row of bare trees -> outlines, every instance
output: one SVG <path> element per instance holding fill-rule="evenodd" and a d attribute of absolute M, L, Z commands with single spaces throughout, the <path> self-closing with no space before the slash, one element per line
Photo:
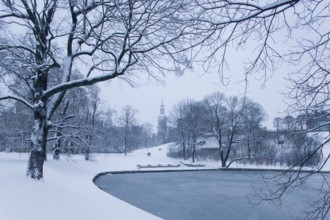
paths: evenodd
<path fill-rule="evenodd" d="M 274 132 L 262 128 L 261 124 L 264 120 L 266 115 L 263 109 L 259 104 L 254 102 L 247 98 L 231 97 L 227 97 L 221 93 L 217 92 L 207 96 L 201 101 L 196 101 L 188 99 L 177 104 L 172 111 L 172 124 L 174 128 L 170 129 L 171 133 L 170 138 L 178 143 L 179 149 L 172 149 L 169 155 L 177 157 L 179 156 L 186 160 L 191 158 L 194 163 L 196 157 L 203 158 L 212 158 L 221 161 L 221 167 L 228 167 L 234 162 L 256 164 L 291 166 L 300 166 L 303 158 L 305 158 L 309 155 L 317 148 L 319 143 L 317 139 L 299 130 L 287 129 Z M 309 159 L 304 162 L 304 166 L 314 166 L 319 164 L 321 155 L 320 151 L 312 155 Z M 291 117 L 294 121 L 290 121 L 293 124 L 295 120 Z"/>
<path fill-rule="evenodd" d="M 129 151 L 143 147 L 148 147 L 153 146 L 157 141 L 150 124 L 144 124 L 140 125 L 136 119 L 136 115 L 137 111 L 131 106 L 124 106 L 118 114 L 114 109 L 103 110 L 100 108 L 101 104 L 98 98 L 98 89 L 95 87 L 87 87 L 78 89 L 72 90 L 64 97 L 64 101 L 59 107 L 55 115 L 49 130 L 49 134 L 47 140 L 47 152 L 52 151 L 54 159 L 59 159 L 61 153 L 72 154 L 77 153 L 81 153 L 85 155 L 86 160 L 89 160 L 90 153 L 97 152 L 107 153 L 111 152 L 127 154 Z M 1 109 L 0 114 L 0 133 L 1 139 L 0 146 L 0 150 L 4 150 L 20 152 L 29 152 L 30 148 L 29 145 L 31 133 L 30 125 L 34 122 L 29 109 L 24 105 L 19 102 L 8 103 L 6 108 Z"/>
<path fill-rule="evenodd" d="M 203 144 L 197 141 L 203 136 L 207 135 L 212 137 L 216 140 L 219 150 L 219 154 L 223 168 L 228 165 L 228 160 L 233 150 L 233 146 L 240 142 L 247 141 L 247 148 L 250 149 L 252 136 L 256 130 L 260 129 L 261 123 L 265 117 L 264 109 L 258 104 L 246 98 L 232 97 L 227 97 L 223 94 L 217 92 L 208 96 L 202 101 L 198 101 L 188 100 L 181 102 L 175 106 L 172 112 L 172 120 L 176 129 L 177 136 L 182 150 L 183 158 L 187 160 L 190 156 L 194 162 L 197 146 Z"/>

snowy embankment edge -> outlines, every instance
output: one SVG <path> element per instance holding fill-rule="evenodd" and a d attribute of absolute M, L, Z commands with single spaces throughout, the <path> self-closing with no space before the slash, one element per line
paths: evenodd
<path fill-rule="evenodd" d="M 138 170 L 130 170 L 112 171 L 108 171 L 99 173 L 94 176 L 92 180 L 94 184 L 98 187 L 95 183 L 97 179 L 105 175 L 120 174 L 128 174 L 133 173 L 131 174 L 142 173 L 158 173 L 179 172 L 187 172 L 206 171 L 210 171 L 229 172 L 235 171 L 242 172 L 246 172 L 244 171 L 251 172 L 291 172 L 312 173 L 319 173 L 330 174 L 330 171 L 316 171 L 312 169 L 294 169 L 290 170 L 281 168 L 275 169 L 277 168 L 266 169 L 268 168 L 211 168 L 213 169 L 207 168 L 202 168 L 200 169 L 160 169 Z"/>

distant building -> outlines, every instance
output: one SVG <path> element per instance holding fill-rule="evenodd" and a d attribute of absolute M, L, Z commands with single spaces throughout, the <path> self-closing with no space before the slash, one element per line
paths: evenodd
<path fill-rule="evenodd" d="M 159 143 L 164 143 L 166 142 L 167 132 L 167 120 L 168 120 L 165 114 L 165 110 L 163 100 L 162 101 L 160 108 L 160 116 L 159 114 L 158 119 L 157 134 L 158 140 L 161 142 Z"/>
<path fill-rule="evenodd" d="M 317 132 L 329 132 L 330 130 L 330 113 L 326 112 L 316 112 L 308 117 L 307 116 L 306 124 L 307 130 Z"/>

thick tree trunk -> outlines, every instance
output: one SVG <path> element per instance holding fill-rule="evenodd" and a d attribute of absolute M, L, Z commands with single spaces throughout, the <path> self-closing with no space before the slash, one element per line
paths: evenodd
<path fill-rule="evenodd" d="M 35 149 L 31 149 L 30 157 L 29 159 L 27 175 L 34 179 L 39 179 L 43 178 L 43 170 L 44 156 L 43 152 Z"/>
<path fill-rule="evenodd" d="M 234 137 L 236 133 L 237 124 L 235 124 L 232 129 L 229 140 L 228 147 L 226 150 L 227 150 L 224 158 L 223 158 L 222 159 L 222 167 L 226 167 L 227 162 L 229 158 L 230 152 L 231 154 L 231 149 L 234 141 Z M 223 153 L 223 150 L 222 152 L 220 153 Z M 222 158 L 223 156 L 223 154 L 222 154 Z"/>
<path fill-rule="evenodd" d="M 197 137 L 194 137 L 192 149 L 192 160 L 194 164 L 195 161 L 196 147 Z"/>
<path fill-rule="evenodd" d="M 46 116 L 46 100 L 42 100 L 42 96 L 43 92 L 47 90 L 48 76 L 48 69 L 39 68 L 42 66 L 46 68 L 45 64 L 48 63 L 47 52 L 48 54 L 47 47 L 47 37 L 49 29 L 49 25 L 50 19 L 46 22 L 37 20 L 33 20 L 34 25 L 33 29 L 36 39 L 35 58 L 36 67 L 33 79 L 33 88 L 34 118 L 34 123 L 31 136 L 31 151 L 28 166 L 27 175 L 34 179 L 39 179 L 43 178 L 43 164 L 47 157 L 46 152 L 47 131 Z"/>
<path fill-rule="evenodd" d="M 220 152 L 221 166 L 223 168 L 227 167 L 226 166 L 226 162 L 228 161 L 224 158 L 223 150 L 221 148 Z"/>
<path fill-rule="evenodd" d="M 27 173 L 27 175 L 34 179 L 39 179 L 43 178 L 43 165 L 45 160 L 46 150 L 46 143 L 47 131 L 46 122 L 45 109 L 44 105 L 38 105 L 34 113 L 34 125 L 32 130 L 31 139 L 31 149 L 30 156 L 28 164 Z"/>
<path fill-rule="evenodd" d="M 224 168 L 226 167 L 227 161 L 227 160 L 224 155 L 224 147 L 222 145 L 222 133 L 220 129 L 219 128 L 219 133 L 218 144 L 220 152 L 221 167 Z"/>

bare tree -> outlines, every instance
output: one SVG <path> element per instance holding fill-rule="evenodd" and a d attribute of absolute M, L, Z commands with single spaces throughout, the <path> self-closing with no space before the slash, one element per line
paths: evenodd
<path fill-rule="evenodd" d="M 55 126 L 55 132 L 54 130 L 55 135 L 54 137 L 53 154 L 53 159 L 55 160 L 59 160 L 60 158 L 60 152 L 61 144 L 63 137 L 63 130 L 65 121 L 71 118 L 71 117 L 75 117 L 72 115 L 67 115 L 67 111 L 70 103 L 69 99 L 64 106 L 64 108 L 62 112 L 61 113 L 60 121 L 58 125 L 59 126 Z"/>
<path fill-rule="evenodd" d="M 127 153 L 129 146 L 129 140 L 132 127 L 136 121 L 135 115 L 137 111 L 136 109 L 135 109 L 131 106 L 125 106 L 122 108 L 122 112 L 120 118 L 119 117 L 120 123 L 124 129 L 123 133 L 124 141 L 124 153 L 126 157 Z"/>
<path fill-rule="evenodd" d="M 29 140 L 31 134 L 30 129 L 32 122 L 32 117 L 30 114 L 30 109 L 26 108 L 26 106 L 18 102 L 14 101 L 12 102 L 6 103 L 6 106 L 0 107 L 0 131 L 1 141 L 0 145 L 2 145 L 0 148 L 6 149 L 10 151 L 23 152 L 28 152 Z"/>
<path fill-rule="evenodd" d="M 261 124 L 265 119 L 266 118 L 266 114 L 264 110 L 261 105 L 252 101 L 245 97 L 245 101 L 243 113 L 244 121 L 242 126 L 244 138 L 246 142 L 248 153 L 247 152 L 248 157 L 246 158 L 252 159 L 252 158 L 257 156 L 257 150 L 254 151 L 254 155 L 252 154 L 253 150 L 252 152 L 253 145 L 257 145 L 256 144 L 254 140 L 257 139 Z"/>
<path fill-rule="evenodd" d="M 227 118 L 225 126 L 226 126 L 225 135 L 224 133 L 225 139 L 225 147 L 222 148 L 221 155 L 222 166 L 227 168 L 227 162 L 229 158 L 231 152 L 236 142 L 242 141 L 241 137 L 238 134 L 239 130 L 240 132 L 241 125 L 243 121 L 243 116 L 244 100 L 236 97 L 229 97 L 226 101 L 225 106 L 226 104 L 227 111 L 226 118 Z"/>
<path fill-rule="evenodd" d="M 34 120 L 31 138 L 31 151 L 27 173 L 33 178 L 39 179 L 43 177 L 43 167 L 46 144 L 49 129 L 48 125 L 55 111 L 60 104 L 67 90 L 77 87 L 90 85 L 125 75 L 129 77 L 135 73 L 147 73 L 154 77 L 155 70 L 167 72 L 172 71 L 180 72 L 180 66 L 185 68 L 190 66 L 190 58 L 180 53 L 194 45 L 193 41 L 198 41 L 200 37 L 190 27 L 193 22 L 188 15 L 191 6 L 184 1 L 142 1 L 136 0 L 100 1 L 90 0 L 66 1 L 58 0 L 28 1 L 24 0 L 16 1 L 7 0 L 0 3 L 0 22 L 3 26 L 2 37 L 0 41 L 0 52 L 2 58 L 0 62 L 0 74 L 5 83 L 11 90 L 12 94 L 0 97 L 0 100 L 13 99 L 22 102 L 33 112 Z M 16 79 L 25 84 L 29 90 L 28 95 L 17 93 L 11 82 Z M 56 74 L 61 80 L 55 84 L 49 83 L 51 73 Z M 74 68 L 80 68 L 82 75 L 76 78 L 72 76 Z M 17 34 L 12 34 L 11 30 L 19 30 Z M 162 62 L 158 62 L 161 58 Z"/>
<path fill-rule="evenodd" d="M 95 146 L 94 138 L 97 136 L 95 131 L 98 118 L 98 112 L 97 112 L 99 104 L 98 92 L 98 88 L 94 86 L 90 86 L 86 87 L 72 89 L 66 93 L 61 104 L 59 105 L 57 110 L 52 117 L 52 122 L 48 125 L 49 129 L 48 134 L 47 143 L 53 142 L 53 159 L 59 159 L 59 153 L 66 151 L 67 153 L 71 153 L 71 151 L 83 152 L 87 161 L 89 158 L 89 154 L 93 145 Z"/>
<path fill-rule="evenodd" d="M 235 161 L 246 159 L 251 159 L 251 142 L 255 131 L 260 127 L 260 123 L 264 120 L 265 114 L 261 106 L 244 97 L 243 98 L 233 97 L 226 98 L 222 93 L 217 92 L 205 97 L 204 102 L 206 104 L 207 108 L 208 121 L 207 126 L 209 132 L 217 141 L 219 147 L 220 157 L 222 167 L 228 167 Z M 240 156 L 236 155 L 236 157 L 231 156 L 234 146 L 245 141 L 246 141 L 247 155 L 245 154 Z"/>
<path fill-rule="evenodd" d="M 205 107 L 204 103 L 195 101 L 190 99 L 185 100 L 179 103 L 173 108 L 171 116 L 176 125 L 176 131 L 179 138 L 179 142 L 181 147 L 182 155 L 184 160 L 185 160 L 191 157 L 194 163 L 196 158 L 197 140 L 201 135 L 205 133 L 204 125 L 205 117 Z"/>
<path fill-rule="evenodd" d="M 171 112 L 171 118 L 172 122 L 177 129 L 176 130 L 178 137 L 182 153 L 182 156 L 184 160 L 187 160 L 188 159 L 188 155 L 187 144 L 188 146 L 187 139 L 187 127 L 186 123 L 184 119 L 186 110 L 186 107 L 185 102 L 181 102 L 177 104 L 176 104 Z"/>
<path fill-rule="evenodd" d="M 152 134 L 152 129 L 153 131 L 152 125 L 149 123 L 145 123 L 141 125 L 141 126 L 143 130 L 143 147 L 144 145 L 147 149 L 151 146 L 152 142 L 151 138 Z"/>
<path fill-rule="evenodd" d="M 101 116 L 102 122 L 99 128 L 98 129 L 102 137 L 98 139 L 99 143 L 98 144 L 100 149 L 101 149 L 105 152 L 115 152 L 117 147 L 121 146 L 118 142 L 119 136 L 117 133 L 117 130 L 115 124 L 115 119 L 116 113 L 115 109 L 107 107 L 101 112 Z"/>
<path fill-rule="evenodd" d="M 208 117 L 209 115 L 208 121 L 210 122 L 208 128 L 209 128 L 209 132 L 215 137 L 218 143 L 220 155 L 220 158 L 222 163 L 222 167 L 226 167 L 226 162 L 224 156 L 224 149 L 223 151 L 224 145 L 224 135 L 227 117 L 227 110 L 225 106 L 224 105 L 226 101 L 226 100 L 225 96 L 221 93 L 217 92 L 205 97 L 204 101 L 207 107 Z"/>
<path fill-rule="evenodd" d="M 187 130 L 188 140 L 188 145 L 190 149 L 192 160 L 194 162 L 195 162 L 197 146 L 197 140 L 201 135 L 205 133 L 204 127 L 205 115 L 205 107 L 204 103 L 200 102 L 188 101 L 186 104 L 186 110 L 185 115 L 183 119 L 185 122 Z"/>
<path fill-rule="evenodd" d="M 279 140 L 279 132 L 283 127 L 283 119 L 279 117 L 276 117 L 275 119 L 274 117 L 273 124 L 276 129 L 277 140 Z"/>
<path fill-rule="evenodd" d="M 85 116 L 86 132 L 86 140 L 85 144 L 86 146 L 84 151 L 86 160 L 89 160 L 90 156 L 91 148 L 94 143 L 93 140 L 95 136 L 96 138 L 96 123 L 98 115 L 98 109 L 100 104 L 100 100 L 98 96 L 99 91 L 98 88 L 93 85 L 94 86 L 90 86 L 90 90 L 88 100 L 88 102 L 84 104 L 86 104 L 87 111 Z"/>
<path fill-rule="evenodd" d="M 289 115 L 288 115 L 284 117 L 283 121 L 285 128 L 285 130 L 290 131 L 296 130 L 295 129 L 295 124 L 296 120 L 293 116 Z"/>

